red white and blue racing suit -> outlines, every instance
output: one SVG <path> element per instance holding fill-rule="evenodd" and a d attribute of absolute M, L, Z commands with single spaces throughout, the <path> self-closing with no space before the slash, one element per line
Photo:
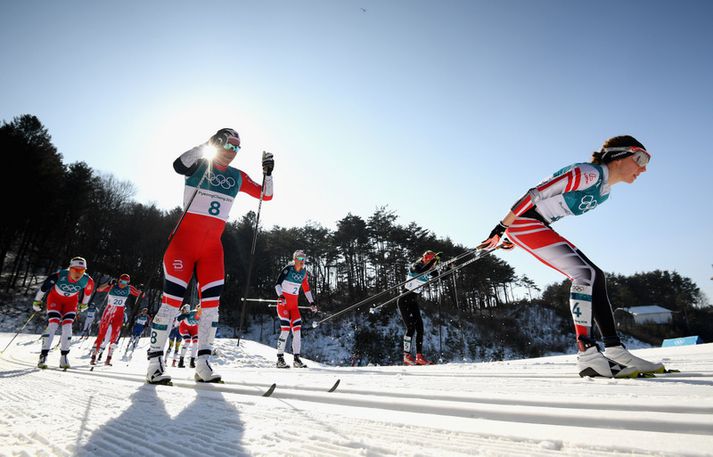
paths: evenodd
<path fill-rule="evenodd" d="M 125 320 L 125 308 L 126 302 L 130 296 L 139 297 L 140 291 L 131 285 L 114 284 L 101 286 L 97 288 L 97 292 L 103 292 L 108 290 L 107 303 L 104 309 L 99 325 L 98 333 L 94 347 L 94 353 L 98 352 L 103 348 L 105 339 L 109 341 L 108 356 L 111 356 Z M 110 329 L 112 334 L 107 334 Z"/>
<path fill-rule="evenodd" d="M 161 306 L 151 326 L 151 344 L 148 358 L 157 357 L 162 354 L 171 324 L 178 313 L 189 282 L 195 271 L 200 286 L 202 313 L 199 326 L 199 343 L 198 356 L 210 354 L 218 323 L 218 307 L 224 284 L 224 256 L 221 237 L 233 203 L 240 191 L 260 199 L 262 187 L 242 171 L 229 166 L 223 167 L 200 157 L 205 144 L 194 148 L 181 155 L 173 164 L 176 172 L 185 176 L 184 207 L 190 205 L 163 258 L 165 277 Z M 263 200 L 270 201 L 273 195 L 273 176 L 264 176 Z"/>
<path fill-rule="evenodd" d="M 277 313 L 280 320 L 280 324 L 281 332 L 278 338 L 277 351 L 278 355 L 284 354 L 287 339 L 292 329 L 292 344 L 293 354 L 299 356 L 301 348 L 301 317 L 298 306 L 298 299 L 300 288 L 302 288 L 307 299 L 310 304 L 314 304 L 314 299 L 310 290 L 308 279 L 308 271 L 303 267 L 299 272 L 294 268 L 294 264 L 289 264 L 283 268 L 275 283 L 275 289 L 278 296 L 284 297 L 285 303 L 278 303 L 277 308 Z"/>
<path fill-rule="evenodd" d="M 62 269 L 47 277 L 36 293 L 35 300 L 40 301 L 47 293 L 47 313 L 48 323 L 46 331 L 43 335 L 42 351 L 46 354 L 50 348 L 55 333 L 61 322 L 61 338 L 60 349 L 63 356 L 69 352 L 72 329 L 72 325 L 76 316 L 80 294 L 83 294 L 82 302 L 85 306 L 89 301 L 94 288 L 94 280 L 86 273 L 76 281 L 72 280 L 69 269 Z"/>
<path fill-rule="evenodd" d="M 562 273 L 572 281 L 570 293 L 570 307 L 580 350 L 585 350 L 580 338 L 590 338 L 593 322 L 597 324 L 607 347 L 621 344 L 617 334 L 610 302 L 607 293 L 604 272 L 593 263 L 572 243 L 553 230 L 550 225 L 564 216 L 580 215 L 592 210 L 607 200 L 610 193 L 608 166 L 589 163 L 577 163 L 557 171 L 553 176 L 527 192 L 512 208 L 513 213 L 517 216 L 505 233 L 512 242 L 521 247 L 548 266 Z"/>

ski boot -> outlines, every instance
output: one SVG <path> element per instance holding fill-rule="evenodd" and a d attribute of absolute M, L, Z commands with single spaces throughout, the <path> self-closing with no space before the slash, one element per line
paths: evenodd
<path fill-rule="evenodd" d="M 111 361 L 112 356 L 108 356 L 106 360 L 105 361 L 105 366 L 112 366 Z"/>
<path fill-rule="evenodd" d="M 426 359 L 421 353 L 417 353 L 415 361 L 416 366 L 417 365 L 430 365 L 433 363 L 432 362 Z"/>
<path fill-rule="evenodd" d="M 176 367 L 177 365 L 177 360 L 174 358 L 172 361 L 172 367 Z"/>
<path fill-rule="evenodd" d="M 618 378 L 634 378 L 638 377 L 640 372 L 635 368 L 621 364 L 607 358 L 600 352 L 595 341 L 579 337 L 584 350 L 580 350 L 577 355 L 577 366 L 580 377 L 595 377 Z"/>
<path fill-rule="evenodd" d="M 96 357 L 97 357 L 96 353 L 92 352 L 94 353 L 91 354 L 90 365 L 96 365 Z"/>
<path fill-rule="evenodd" d="M 48 351 L 44 350 L 42 350 L 40 355 L 39 358 L 38 365 L 37 363 L 38 368 L 45 369 L 47 368 L 46 360 Z"/>
<path fill-rule="evenodd" d="M 410 353 L 404 353 L 403 360 L 403 364 L 406 365 L 414 365 L 417 363 L 416 362 Z"/>
<path fill-rule="evenodd" d="M 295 354 L 293 357 L 293 367 L 298 368 L 307 368 L 307 365 L 302 362 L 298 354 Z"/>
<path fill-rule="evenodd" d="M 103 354 L 103 350 L 101 350 L 98 354 L 97 358 L 96 359 L 97 362 L 101 361 Z"/>
<path fill-rule="evenodd" d="M 146 377 L 146 381 L 151 384 L 162 384 L 171 385 L 171 377 L 165 373 L 165 369 L 163 361 L 163 354 L 162 350 L 157 352 L 148 352 L 149 363 Z"/>
<path fill-rule="evenodd" d="M 59 366 L 61 368 L 65 370 L 71 367 L 68 361 L 68 352 L 70 351 L 61 351 Z"/>
<path fill-rule="evenodd" d="M 190 368 L 194 368 L 196 367 L 195 358 L 196 357 L 191 357 L 190 360 Z"/>
<path fill-rule="evenodd" d="M 283 355 L 279 355 L 277 356 L 277 360 L 276 367 L 279 368 L 289 368 L 289 366 L 285 361 Z"/>
<path fill-rule="evenodd" d="M 194 379 L 199 382 L 222 383 L 222 380 L 220 375 L 214 372 L 209 363 L 210 350 L 204 350 L 204 351 L 200 351 L 196 361 L 196 365 Z M 200 353 L 205 351 L 205 354 Z"/>
<path fill-rule="evenodd" d="M 617 363 L 631 367 L 636 369 L 642 373 L 646 373 L 650 374 L 657 373 L 665 373 L 666 369 L 662 363 L 653 363 L 635 356 L 628 351 L 622 344 L 617 346 L 607 347 L 604 353 L 605 357 Z"/>
<path fill-rule="evenodd" d="M 178 368 L 185 368 L 184 359 L 184 357 L 180 357 L 178 364 Z M 174 367 L 175 365 L 175 359 L 174 361 Z"/>

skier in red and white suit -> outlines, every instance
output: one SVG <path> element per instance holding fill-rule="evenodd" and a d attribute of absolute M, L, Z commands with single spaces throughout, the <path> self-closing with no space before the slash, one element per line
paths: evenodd
<path fill-rule="evenodd" d="M 119 278 L 118 283 L 113 281 L 107 284 L 98 287 L 96 292 L 104 292 L 108 291 L 107 304 L 102 315 L 96 340 L 92 353 L 90 364 L 95 365 L 97 354 L 110 326 L 111 328 L 111 334 L 109 341 L 107 357 L 105 361 L 105 365 L 111 365 L 111 357 L 124 322 L 125 303 L 130 296 L 138 297 L 140 293 L 139 290 L 130 285 L 130 276 L 127 274 L 122 274 Z"/>
<path fill-rule="evenodd" d="M 298 305 L 298 298 L 301 287 L 308 301 L 312 306 L 311 311 L 317 311 L 308 281 L 308 274 L 304 265 L 306 258 L 305 253 L 301 250 L 296 250 L 293 255 L 293 262 L 282 269 L 276 281 L 275 288 L 278 298 L 277 311 L 281 327 L 281 332 L 278 338 L 277 353 L 278 360 L 276 366 L 280 368 L 289 368 L 284 359 L 284 352 L 289 334 L 292 329 L 293 366 L 298 369 L 307 367 L 300 359 L 301 345 L 301 317 Z"/>
<path fill-rule="evenodd" d="M 622 377 L 635 376 L 640 372 L 660 372 L 665 370 L 663 364 L 650 362 L 635 356 L 625 349 L 618 336 L 611 305 L 606 288 L 605 273 L 569 241 L 556 232 L 550 225 L 563 217 L 581 215 L 596 208 L 609 198 L 611 186 L 621 182 L 632 183 L 644 172 L 651 157 L 642 144 L 633 137 L 626 135 L 611 138 L 605 141 L 600 150 L 594 153 L 590 163 L 576 163 L 555 172 L 553 176 L 530 190 L 515 204 L 507 215 L 491 232 L 480 248 L 495 248 L 504 234 L 516 245 L 522 248 L 546 265 L 562 273 L 572 281 L 570 293 L 570 308 L 575 326 L 578 349 L 577 363 L 580 376 Z M 592 324 L 598 325 L 605 347 L 604 355 L 600 352 L 592 333 Z"/>
<path fill-rule="evenodd" d="M 214 372 L 209 362 L 218 322 L 218 307 L 224 283 L 224 258 L 221 236 L 232 205 L 239 192 L 244 192 L 255 198 L 271 201 L 273 194 L 273 183 L 271 174 L 274 166 L 272 154 L 263 151 L 262 163 L 264 178 L 263 187 L 251 179 L 245 172 L 229 166 L 240 149 L 240 137 L 234 129 L 221 129 L 206 143 L 193 148 L 176 159 L 173 165 L 176 172 L 185 176 L 184 198 L 185 216 L 178 227 L 163 258 L 165 277 L 161 306 L 157 313 L 151 326 L 151 344 L 148 355 L 149 363 L 146 378 L 148 383 L 168 383 L 171 378 L 165 372 L 163 353 L 173 319 L 178 313 L 189 282 L 195 271 L 200 287 L 202 314 L 199 325 L 199 344 L 194 378 L 200 382 L 220 382 L 220 376 Z M 210 149 L 217 154 L 212 161 L 201 157 Z"/>
<path fill-rule="evenodd" d="M 68 356 L 72 331 L 72 325 L 76 316 L 79 297 L 83 294 L 82 302 L 80 311 L 86 308 L 94 287 L 94 280 L 86 273 L 87 263 L 85 258 L 75 257 L 70 260 L 69 268 L 61 270 L 47 277 L 37 292 L 32 307 L 37 312 L 42 311 L 42 299 L 46 296 L 48 325 L 46 331 L 42 336 L 42 347 L 38 364 L 38 368 L 47 368 L 46 359 L 51 346 L 52 340 L 57 329 L 61 325 L 60 368 L 69 368 Z"/>

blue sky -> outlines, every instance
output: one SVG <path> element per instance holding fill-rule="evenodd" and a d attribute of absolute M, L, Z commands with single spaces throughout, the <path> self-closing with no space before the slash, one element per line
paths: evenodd
<path fill-rule="evenodd" d="M 29 112 L 41 118 L 67 162 L 83 160 L 94 168 L 136 183 L 138 200 L 169 208 L 181 204 L 182 180 L 170 167 L 177 154 L 207 139 L 218 128 L 231 127 L 239 130 L 244 146 L 234 164 L 259 179 L 261 150 L 275 153 L 275 200 L 262 206 L 265 225 L 296 226 L 310 219 L 331 227 L 348 212 L 367 217 L 384 204 L 397 211 L 403 224 L 412 221 L 470 247 L 479 243 L 521 194 L 562 166 L 585 160 L 609 135 L 634 134 L 654 154 L 648 170 L 634 185 L 617 184 L 609 201 L 595 212 L 558 222 L 555 227 L 606 271 L 627 274 L 655 269 L 672 269 L 695 280 L 713 301 L 711 186 L 712 153 L 708 136 L 713 126 L 713 4 L 703 1 L 411 1 L 39 2 L 5 2 L 1 16 L 0 120 Z M 544 285 L 561 277 L 518 249 L 501 255 L 521 273 Z M 241 195 L 232 210 L 233 219 L 257 207 L 257 201 Z"/>

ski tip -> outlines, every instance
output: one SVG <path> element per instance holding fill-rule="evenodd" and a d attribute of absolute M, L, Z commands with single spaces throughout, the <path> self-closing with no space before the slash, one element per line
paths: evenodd
<path fill-rule="evenodd" d="M 276 388 L 276 383 L 273 383 L 268 389 L 268 390 L 261 395 L 264 397 L 269 397 L 272 395 Z"/>
<path fill-rule="evenodd" d="M 340 383 L 340 379 L 337 379 L 335 383 L 328 391 L 330 393 L 335 391 L 339 385 Z"/>

